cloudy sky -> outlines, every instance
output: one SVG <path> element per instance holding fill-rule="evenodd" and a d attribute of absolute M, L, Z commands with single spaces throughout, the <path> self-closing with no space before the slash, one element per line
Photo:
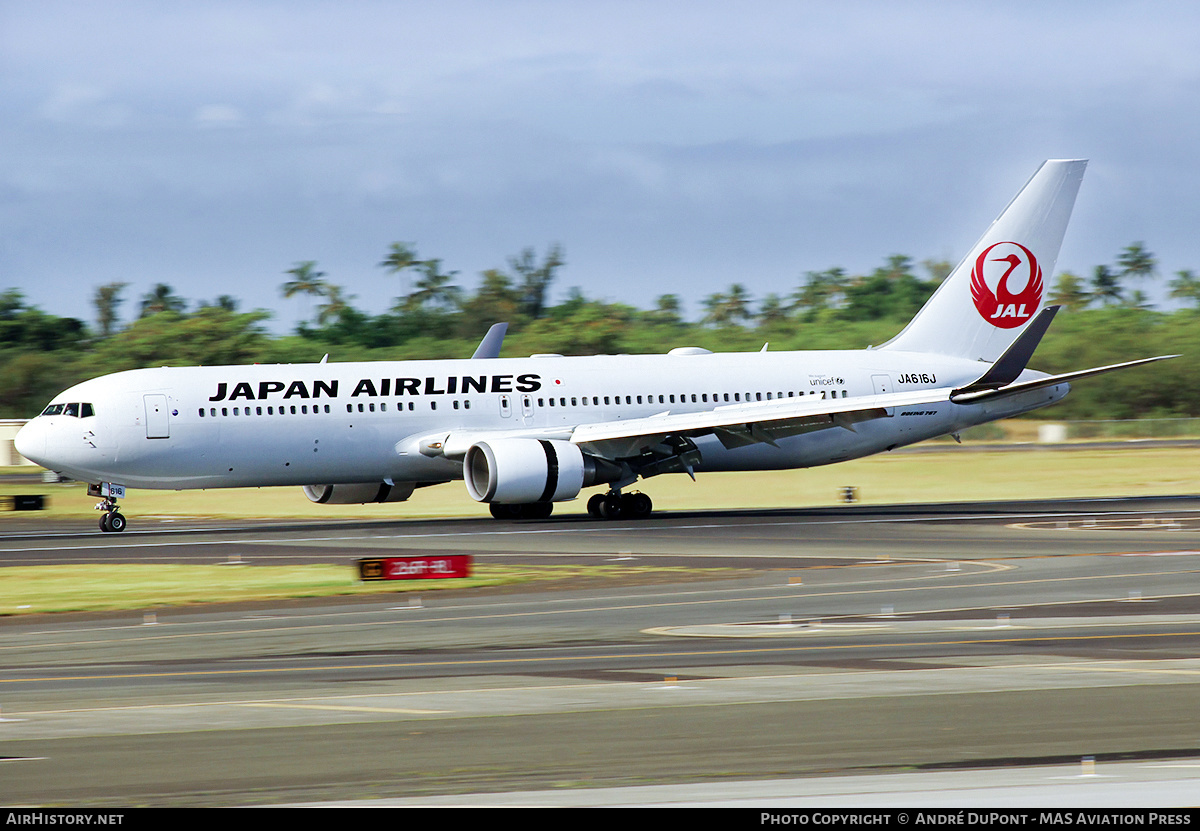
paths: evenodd
<path fill-rule="evenodd" d="M 1045 158 L 1092 159 L 1058 268 L 1088 273 L 1133 240 L 1145 240 L 1165 275 L 1200 266 L 1200 5 L 1180 2 L 705 2 L 577 2 L 214 0 L 196 3 L 0 1 L 0 288 L 17 287 L 46 311 L 93 319 L 92 292 L 103 282 L 127 281 L 125 318 L 154 283 L 165 282 L 194 302 L 232 293 L 247 307 L 277 308 L 276 329 L 290 328 L 304 309 L 279 297 L 285 269 L 310 259 L 372 312 L 385 311 L 400 285 L 377 266 L 393 241 L 413 241 L 423 257 L 440 257 L 464 288 L 523 248 L 561 243 L 567 256 L 555 297 L 576 284 L 592 296 L 649 307 L 658 294 L 678 293 L 693 317 L 705 295 L 742 281 L 756 297 L 795 290 L 804 271 L 839 266 L 867 272 L 893 253 L 957 260 Z"/>

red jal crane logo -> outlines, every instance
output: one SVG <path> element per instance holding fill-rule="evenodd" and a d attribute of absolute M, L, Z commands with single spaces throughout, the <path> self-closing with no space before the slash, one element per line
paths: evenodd
<path fill-rule="evenodd" d="M 1035 314 L 1041 304 L 1043 293 L 1043 275 L 1037 260 L 1027 247 L 1015 242 L 1000 242 L 986 248 L 977 258 L 972 271 L 971 290 L 975 306 L 983 318 L 998 328 L 1009 329 L 1021 326 Z M 1010 281 L 1023 286 L 1016 294 L 1010 288 Z M 987 276 L 995 278 L 995 292 L 989 287 Z"/>

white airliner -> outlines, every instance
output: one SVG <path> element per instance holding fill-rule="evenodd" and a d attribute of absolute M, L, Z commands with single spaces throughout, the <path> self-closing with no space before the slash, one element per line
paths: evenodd
<path fill-rule="evenodd" d="M 468 360 L 155 368 L 122 372 L 87 381 L 65 391 L 18 433 L 15 447 L 25 458 L 90 485 L 89 494 L 101 497 L 102 530 L 122 531 L 127 523 L 117 507 L 127 488 L 179 489 L 298 485 L 316 503 L 400 502 L 420 487 L 464 478 L 468 493 L 499 518 L 546 518 L 555 502 L 575 499 L 585 487 L 608 486 L 587 502 L 596 517 L 645 517 L 652 511 L 649 496 L 626 490 L 640 479 L 664 473 L 805 468 L 862 457 L 1052 404 L 1067 395 L 1070 380 L 1169 357 L 1165 356 L 1052 376 L 1025 367 L 1058 307 L 1041 307 L 1086 164 L 1085 160 L 1052 160 L 1042 166 L 903 331 L 881 347 L 858 351 L 719 353 L 681 347 L 661 355 L 498 358 L 504 327 L 498 323 Z"/>

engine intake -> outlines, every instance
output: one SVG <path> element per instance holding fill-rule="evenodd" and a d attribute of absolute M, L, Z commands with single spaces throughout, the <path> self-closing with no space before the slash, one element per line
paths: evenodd
<path fill-rule="evenodd" d="M 592 484 L 596 476 L 595 460 L 585 457 L 579 447 L 569 442 L 558 440 L 503 438 L 477 442 L 468 449 L 464 461 L 464 477 L 469 494 L 475 501 L 519 504 L 572 500 L 586 484 Z"/>
<path fill-rule="evenodd" d="M 380 482 L 327 485 L 303 485 L 304 494 L 310 501 L 320 504 L 355 504 L 401 502 L 407 500 L 415 489 L 416 483 L 406 482 L 393 485 Z"/>

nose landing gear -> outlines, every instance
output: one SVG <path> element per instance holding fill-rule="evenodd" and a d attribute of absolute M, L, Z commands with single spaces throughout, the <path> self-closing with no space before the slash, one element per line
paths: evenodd
<path fill-rule="evenodd" d="M 105 532 L 121 532 L 125 530 L 127 523 L 126 519 L 119 511 L 117 499 L 124 496 L 124 487 L 108 483 L 88 484 L 88 496 L 102 496 L 103 500 L 94 506 L 96 510 L 100 510 L 106 512 L 101 518 L 99 524 L 100 529 Z"/>
<path fill-rule="evenodd" d="M 107 532 L 121 532 L 125 530 L 126 526 L 126 520 L 114 503 L 111 509 L 100 519 L 99 525 L 101 530 Z M 97 505 L 97 509 L 104 509 L 103 504 Z"/>

